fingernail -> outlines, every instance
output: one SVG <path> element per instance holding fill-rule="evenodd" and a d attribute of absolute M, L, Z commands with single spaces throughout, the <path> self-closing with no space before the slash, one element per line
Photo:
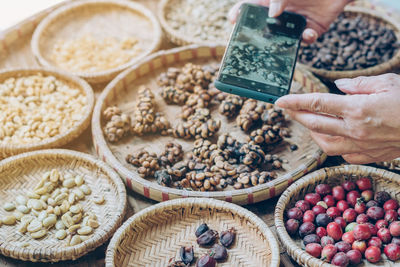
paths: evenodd
<path fill-rule="evenodd" d="M 344 88 L 350 86 L 348 85 L 352 85 L 351 84 L 352 79 L 347 79 L 348 78 L 344 79 L 341 79 L 337 80 L 334 82 L 338 88 Z"/>
<path fill-rule="evenodd" d="M 284 99 L 283 101 L 282 98 L 280 98 L 275 102 L 275 106 L 276 105 L 281 108 L 285 108 L 287 107 L 287 103 Z"/>
<path fill-rule="evenodd" d="M 307 39 L 314 39 L 316 38 L 316 34 L 313 30 L 307 29 L 306 29 L 304 33 Z"/>
<path fill-rule="evenodd" d="M 278 16 L 278 14 L 280 10 L 280 3 L 271 3 L 269 7 L 269 17 L 274 17 Z"/>

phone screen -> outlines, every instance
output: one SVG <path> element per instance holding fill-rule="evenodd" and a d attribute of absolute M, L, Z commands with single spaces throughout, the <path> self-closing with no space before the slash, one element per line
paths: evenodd
<path fill-rule="evenodd" d="M 226 51 L 219 75 L 218 80 L 223 83 L 277 96 L 281 96 L 287 94 L 289 90 L 294 70 L 300 39 L 305 26 L 305 18 L 296 14 L 286 12 L 277 18 L 270 18 L 268 15 L 268 7 L 261 6 L 250 4 L 244 4 L 241 8 L 241 12 L 239 16 Z"/>

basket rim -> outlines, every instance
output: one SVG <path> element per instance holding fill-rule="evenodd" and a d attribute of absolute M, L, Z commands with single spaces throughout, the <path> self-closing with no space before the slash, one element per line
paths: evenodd
<path fill-rule="evenodd" d="M 78 0 L 78 1 L 67 3 L 50 12 L 37 26 L 33 33 L 31 43 L 31 49 L 35 58 L 41 66 L 56 68 L 64 71 L 68 71 L 58 66 L 45 58 L 40 48 L 40 43 L 42 36 L 46 29 L 59 19 L 59 17 L 77 10 L 83 7 L 89 6 L 110 5 L 121 7 L 143 15 L 148 20 L 151 22 L 154 34 L 152 43 L 148 46 L 144 52 L 133 58 L 128 62 L 113 68 L 105 70 L 93 72 L 86 72 L 82 71 L 74 72 L 69 72 L 72 74 L 80 77 L 90 82 L 95 83 L 105 82 L 110 80 L 123 70 L 142 60 L 144 58 L 159 48 L 162 40 L 162 29 L 155 15 L 146 7 L 141 4 L 135 2 L 124 0 Z"/>
<path fill-rule="evenodd" d="M 94 110 L 92 118 L 92 136 L 97 155 L 101 158 L 117 171 L 128 186 L 140 194 L 144 195 L 143 187 L 149 190 L 154 190 L 161 193 L 162 195 L 167 194 L 168 198 L 187 197 L 207 197 L 225 199 L 234 199 L 235 196 L 248 196 L 260 192 L 265 192 L 269 190 L 273 190 L 275 195 L 275 188 L 286 183 L 292 178 L 301 173 L 303 174 L 311 170 L 310 166 L 317 162 L 322 163 L 326 158 L 326 154 L 319 148 L 316 154 L 305 163 L 300 165 L 291 171 L 267 183 L 248 188 L 236 190 L 219 191 L 209 192 L 191 191 L 165 187 L 153 182 L 147 180 L 141 177 L 135 172 L 130 170 L 122 165 L 120 161 L 113 155 L 104 137 L 101 125 L 101 117 L 102 106 L 105 105 L 106 100 L 117 84 L 124 81 L 125 76 L 135 72 L 142 66 L 164 55 L 170 55 L 185 51 L 197 50 L 203 48 L 213 49 L 218 48 L 222 48 L 225 46 L 213 45 L 209 46 L 205 45 L 198 45 L 194 44 L 192 45 L 175 48 L 168 50 L 162 50 L 149 56 L 141 62 L 134 65 L 121 73 L 107 85 L 98 98 Z M 325 86 L 316 78 L 299 64 L 297 68 L 309 78 L 321 90 L 327 90 Z M 159 201 L 161 201 L 150 194 L 149 198 Z M 133 182 L 141 185 L 137 188 Z M 172 63 L 168 63 L 164 66 L 167 66 Z M 181 60 L 186 62 L 186 59 Z"/>
<path fill-rule="evenodd" d="M 93 89 L 86 81 L 63 71 L 60 71 L 53 68 L 42 68 L 7 68 L 0 71 L 0 76 L 7 76 L 9 77 L 18 75 L 25 76 L 40 73 L 44 75 L 51 75 L 56 77 L 56 79 L 62 80 L 77 85 L 86 95 L 87 101 L 85 110 L 81 119 L 72 127 L 65 132 L 57 135 L 53 137 L 47 138 L 35 143 L 19 144 L 8 143 L 6 144 L 0 144 L 0 152 L 2 152 L 6 155 L 11 155 L 34 150 L 54 147 L 63 145 L 68 143 L 77 137 L 89 126 L 95 101 Z"/>
<path fill-rule="evenodd" d="M 308 261 L 312 260 L 312 263 L 308 264 L 308 263 L 304 266 L 335 267 L 335 266 L 316 258 L 305 252 L 301 247 L 296 244 L 286 231 L 284 223 L 284 212 L 287 207 L 283 204 L 289 199 L 291 199 L 293 192 L 298 192 L 303 186 L 308 184 L 309 181 L 317 177 L 318 181 L 330 175 L 333 170 L 341 170 L 341 173 L 353 174 L 355 172 L 361 169 L 373 174 L 378 174 L 380 176 L 400 184 L 400 175 L 386 170 L 364 165 L 341 165 L 343 166 L 326 167 L 310 173 L 299 179 L 286 189 L 279 198 L 278 202 L 277 202 L 274 214 L 274 220 L 279 239 L 285 248 L 287 253 L 296 261 L 300 264 L 304 264 Z"/>
<path fill-rule="evenodd" d="M 363 69 L 353 70 L 345 70 L 341 71 L 335 70 L 336 71 L 331 70 L 316 68 L 311 66 L 305 65 L 306 68 L 317 75 L 321 77 L 332 81 L 337 79 L 346 78 L 352 78 L 360 76 L 369 76 L 373 75 L 382 74 L 391 70 L 395 67 L 400 66 L 400 49 L 399 47 L 394 55 L 389 61 L 381 63 L 380 64 Z M 364 7 L 356 6 L 346 6 L 344 12 L 345 13 L 350 13 L 361 14 L 365 16 L 373 17 L 377 20 L 382 21 L 387 24 L 391 26 L 399 42 L 400 42 L 400 22 L 396 21 L 393 17 L 388 16 L 384 16 L 381 12 Z"/>
<path fill-rule="evenodd" d="M 118 243 L 125 233 L 134 227 L 136 222 L 145 219 L 150 216 L 155 216 L 159 212 L 167 209 L 171 209 L 189 207 L 198 206 L 206 208 L 212 206 L 213 208 L 227 210 L 233 213 L 246 218 L 256 226 L 264 235 L 268 241 L 271 249 L 271 262 L 269 267 L 278 267 L 280 263 L 280 252 L 277 240 L 271 230 L 263 220 L 250 211 L 235 204 L 215 199 L 191 198 L 187 198 L 185 199 L 176 199 L 156 204 L 144 209 L 132 216 L 116 231 L 107 248 L 105 261 L 106 263 L 106 267 L 110 267 L 115 266 L 114 259 L 115 252 L 118 248 Z"/>
<path fill-rule="evenodd" d="M 161 0 L 158 6 L 158 10 L 157 15 L 160 22 L 161 26 L 167 35 L 171 42 L 172 42 L 178 45 L 187 45 L 192 44 L 211 45 L 215 44 L 220 45 L 226 45 L 226 42 L 220 41 L 205 41 L 200 39 L 194 38 L 189 37 L 191 36 L 186 36 L 178 31 L 175 30 L 171 27 L 170 26 L 165 17 L 165 12 L 168 5 L 171 0 Z"/>
<path fill-rule="evenodd" d="M 119 206 L 115 208 L 119 215 L 116 216 L 106 224 L 106 229 L 102 229 L 103 235 L 99 235 L 93 240 L 91 238 L 86 241 L 74 246 L 48 249 L 40 253 L 41 258 L 36 260 L 32 258 L 36 249 L 32 248 L 30 249 L 9 244 L 5 241 L 0 244 L 1 253 L 10 257 L 26 261 L 29 259 L 29 261 L 54 262 L 62 260 L 74 260 L 92 251 L 109 239 L 121 224 L 127 207 L 126 194 L 125 187 L 117 173 L 105 163 L 91 155 L 76 151 L 64 149 L 47 149 L 37 151 L 29 152 L 10 157 L 0 161 L 0 170 L 4 168 L 8 168 L 14 164 L 18 164 L 22 160 L 33 157 L 65 157 L 84 161 L 96 166 L 102 170 L 115 185 L 118 193 L 118 200 Z M 62 257 L 54 258 L 54 250 L 61 250 Z M 76 252 L 78 251 L 83 251 L 80 253 Z M 83 250 L 79 249 L 86 248 Z"/>

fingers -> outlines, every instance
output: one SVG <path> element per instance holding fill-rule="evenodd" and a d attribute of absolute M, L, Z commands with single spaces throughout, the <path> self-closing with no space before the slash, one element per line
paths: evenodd
<path fill-rule="evenodd" d="M 314 140 L 326 154 L 330 156 L 350 154 L 359 153 L 372 153 L 375 155 L 380 155 L 381 151 L 385 149 L 394 149 L 396 144 L 389 143 L 385 144 L 372 142 L 358 142 L 350 138 L 339 136 L 334 136 L 311 132 L 311 136 Z"/>
<path fill-rule="evenodd" d="M 228 13 L 228 18 L 231 23 L 235 23 L 238 15 L 240 11 L 240 8 L 243 3 L 250 3 L 262 5 L 269 5 L 269 0 L 245 0 L 237 2 L 233 7 L 232 7 Z"/>
<path fill-rule="evenodd" d="M 352 164 L 365 164 L 392 160 L 400 156 L 400 153 L 398 149 L 383 149 L 385 150 L 380 150 L 381 154 L 380 156 L 375 155 L 371 152 L 367 153 L 361 153 L 347 154 L 342 156 L 345 161 Z"/>
<path fill-rule="evenodd" d="M 270 0 L 269 11 L 269 17 L 276 17 L 282 14 L 282 13 L 286 7 L 287 3 L 287 0 Z"/>
<path fill-rule="evenodd" d="M 334 117 L 302 111 L 296 111 L 286 110 L 286 113 L 288 113 L 292 119 L 296 120 L 307 128 L 314 132 L 338 136 L 344 136 L 347 131 L 345 123 L 342 119 Z"/>
<path fill-rule="evenodd" d="M 302 35 L 303 41 L 309 44 L 313 43 L 317 40 L 318 36 L 318 34 L 314 29 L 308 28 L 306 28 Z"/>
<path fill-rule="evenodd" d="M 395 74 L 390 73 L 386 74 L 377 76 L 372 76 L 366 77 L 362 76 L 352 79 L 340 79 L 335 81 L 336 86 L 342 91 L 347 94 L 372 94 L 384 91 L 387 89 L 385 85 L 387 85 L 392 82 L 397 84 L 400 80 L 400 76 Z"/>
<path fill-rule="evenodd" d="M 330 115 L 343 116 L 346 112 L 355 103 L 351 103 L 348 96 L 337 95 L 333 94 L 323 93 L 312 93 L 310 94 L 292 94 L 284 96 L 278 99 L 276 103 L 279 107 L 286 109 L 290 109 L 296 111 L 300 110 L 305 111 L 330 114 Z"/>

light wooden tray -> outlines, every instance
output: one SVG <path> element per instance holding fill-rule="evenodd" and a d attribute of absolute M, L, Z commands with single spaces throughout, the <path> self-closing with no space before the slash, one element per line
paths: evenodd
<path fill-rule="evenodd" d="M 106 267 L 121 266 L 165 267 L 172 256 L 179 260 L 178 251 L 181 246 L 194 246 L 195 257 L 198 258 L 207 253 L 208 249 L 199 247 L 196 242 L 195 232 L 197 227 L 202 223 L 206 223 L 210 228 L 220 232 L 234 227 L 237 232 L 235 243 L 228 250 L 228 258 L 226 262 L 217 264 L 221 267 L 233 266 L 237 267 L 252 266 L 278 267 L 280 261 L 278 243 L 268 226 L 259 218 L 247 210 L 236 205 L 221 201 L 210 199 L 189 198 L 173 200 L 155 205 L 139 212 L 126 221 L 116 232 L 107 249 L 106 262 Z"/>
<path fill-rule="evenodd" d="M 313 192 L 316 186 L 321 183 L 326 183 L 332 186 L 341 184 L 347 179 L 354 182 L 361 177 L 371 177 L 374 191 L 385 191 L 389 193 L 391 197 L 400 200 L 399 192 L 400 186 L 400 175 L 384 170 L 366 166 L 356 165 L 347 165 L 343 166 L 321 169 L 305 176 L 291 185 L 280 197 L 275 210 L 275 223 L 279 237 L 287 252 L 290 256 L 302 266 L 313 267 L 334 267 L 334 266 L 314 257 L 307 253 L 301 247 L 302 239 L 292 239 L 287 232 L 284 225 L 284 213 L 289 209 L 294 206 L 296 201 L 304 198 L 306 193 Z M 360 266 L 399 266 L 400 261 L 395 262 L 389 261 L 383 253 L 382 260 L 375 264 L 370 264 L 365 258 Z"/>
<path fill-rule="evenodd" d="M 353 78 L 361 76 L 371 76 L 375 75 L 384 74 L 390 72 L 394 69 L 400 66 L 400 48 L 390 60 L 369 68 L 349 71 L 334 71 L 305 66 L 315 74 L 320 77 L 327 80 L 332 81 L 343 78 Z M 398 41 L 400 42 L 400 26 L 399 22 L 388 15 L 368 8 L 357 6 L 347 6 L 344 13 L 348 13 L 352 16 L 356 16 L 360 14 L 368 18 L 373 21 L 377 21 L 382 24 L 385 24 L 394 31 Z"/>
<path fill-rule="evenodd" d="M 41 21 L 34 32 L 31 43 L 32 52 L 41 65 L 48 67 L 53 67 L 60 68 L 50 58 L 52 49 L 57 40 L 72 40 L 80 36 L 89 34 L 94 37 L 102 39 L 106 37 L 113 37 L 117 39 L 128 37 L 133 37 L 139 40 L 138 44 L 141 49 L 140 53 L 130 61 L 115 68 L 103 71 L 91 72 L 74 72 L 73 74 L 80 76 L 90 82 L 95 83 L 110 81 L 113 78 L 120 72 L 133 64 L 138 62 L 146 56 L 157 50 L 160 44 L 162 36 L 161 28 L 156 18 L 151 11 L 139 4 L 134 2 L 123 0 L 85 0 L 83 1 L 75 1 L 65 5 L 54 11 Z"/>
<path fill-rule="evenodd" d="M 82 93 L 86 95 L 87 101 L 86 106 L 82 113 L 82 118 L 70 129 L 53 137 L 51 137 L 35 143 L 19 144 L 12 143 L 0 144 L 0 159 L 4 158 L 8 156 L 15 155 L 24 152 L 41 149 L 59 147 L 68 143 L 79 136 L 89 126 L 94 104 L 94 96 L 93 91 L 89 84 L 83 80 L 68 74 L 64 72 L 47 69 L 37 68 L 26 68 L 20 69 L 4 70 L 0 71 L 0 83 L 11 77 L 16 77 L 34 75 L 41 73 L 45 76 L 51 75 L 75 88 L 79 89 Z"/>
<path fill-rule="evenodd" d="M 126 163 L 125 158 L 127 154 L 141 148 L 158 153 L 162 152 L 167 141 L 173 141 L 182 145 L 185 152 L 190 151 L 193 146 L 193 140 L 174 139 L 170 136 L 164 137 L 157 135 L 141 137 L 128 137 L 115 144 L 108 143 L 104 137 L 102 129 L 103 125 L 102 113 L 108 106 L 117 105 L 125 112 L 130 113 L 134 112 L 138 85 L 148 85 L 154 93 L 158 109 L 166 114 L 168 120 L 174 125 L 178 122 L 180 107 L 167 105 L 159 94 L 161 89 L 156 85 L 156 77 L 170 66 L 180 67 L 187 62 L 198 64 L 206 64 L 218 61 L 223 55 L 224 47 L 214 46 L 192 46 L 185 47 L 159 52 L 149 57 L 141 63 L 130 68 L 119 75 L 108 85 L 99 97 L 94 112 L 92 123 L 93 141 L 98 155 L 118 172 L 126 183 L 127 187 L 149 198 L 160 201 L 181 197 L 210 197 L 240 204 L 255 203 L 278 195 L 290 184 L 306 173 L 314 169 L 325 160 L 326 156 L 312 140 L 308 132 L 299 123 L 291 122 L 289 126 L 293 136 L 286 140 L 290 143 L 296 143 L 299 147 L 298 151 L 291 152 L 288 145 L 279 147 L 271 153 L 277 153 L 288 160 L 289 164 L 283 163 L 284 170 L 277 170 L 279 177 L 268 183 L 245 189 L 235 190 L 229 187 L 224 191 L 206 192 L 190 191 L 164 187 L 151 180 L 141 178 L 133 167 Z M 295 81 L 292 87 L 292 92 L 327 92 L 327 88 L 299 65 L 294 76 Z M 229 121 L 217 112 L 217 107 L 213 107 L 212 112 L 214 117 L 223 121 L 219 133 L 228 132 L 241 141 L 245 140 L 245 135 L 236 125 L 235 121 Z"/>
<path fill-rule="evenodd" d="M 100 226 L 94 232 L 89 240 L 74 246 L 67 246 L 67 240 L 58 241 L 54 236 L 55 229 L 50 230 L 48 235 L 42 239 L 36 241 L 28 235 L 23 235 L 16 230 L 18 225 L 10 226 L 4 225 L 0 227 L 0 251 L 3 255 L 21 260 L 30 261 L 54 262 L 62 260 L 72 260 L 80 257 L 93 250 L 109 239 L 121 224 L 126 207 L 126 193 L 124 185 L 118 175 L 107 165 L 92 156 L 79 152 L 69 150 L 55 149 L 30 152 L 8 158 L 0 162 L 0 196 L 1 206 L 6 202 L 14 200 L 16 196 L 20 194 L 24 195 L 31 190 L 41 179 L 43 174 L 56 167 L 60 172 L 68 172 L 73 175 L 83 175 L 87 185 L 92 189 L 92 194 L 86 197 L 81 203 L 85 211 L 91 211 L 97 215 Z M 90 200 L 93 195 L 104 196 L 106 202 L 102 205 L 96 205 Z M 5 216 L 6 212 L 1 208 L 0 215 Z M 24 248 L 25 243 L 30 244 Z"/>

